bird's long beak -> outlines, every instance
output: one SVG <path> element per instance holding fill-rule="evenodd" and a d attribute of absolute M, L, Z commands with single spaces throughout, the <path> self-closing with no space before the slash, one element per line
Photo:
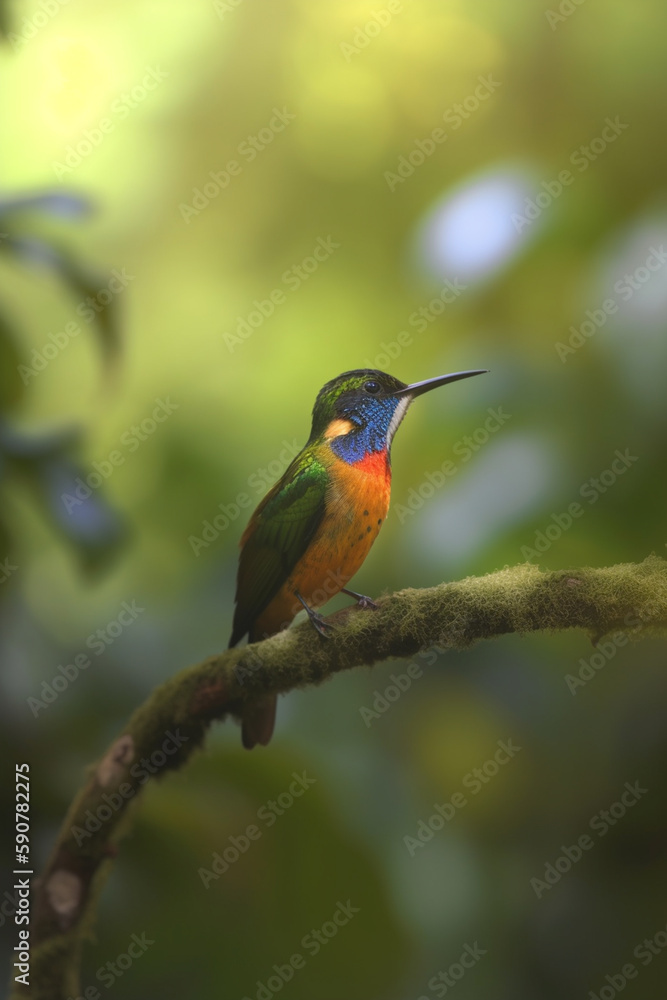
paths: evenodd
<path fill-rule="evenodd" d="M 392 394 L 398 396 L 409 396 L 413 398 L 440 386 L 453 382 L 488 372 L 488 370 L 467 370 L 469 371 L 458 372 L 436 377 L 412 384 Z"/>

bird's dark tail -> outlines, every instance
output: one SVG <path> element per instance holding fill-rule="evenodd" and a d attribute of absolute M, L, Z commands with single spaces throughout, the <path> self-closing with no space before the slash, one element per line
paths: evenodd
<path fill-rule="evenodd" d="M 251 703 L 246 707 L 242 719 L 242 742 L 245 749 L 252 749 L 258 744 L 265 746 L 270 742 L 274 730 L 276 717 L 277 695 L 267 695 Z M 247 632 L 250 643 L 266 637 L 266 634 L 257 634 L 252 627 L 249 631 L 247 625 L 235 624 L 234 630 L 229 643 L 229 648 L 234 647 Z"/>
<path fill-rule="evenodd" d="M 242 721 L 242 744 L 247 749 L 251 749 L 258 743 L 265 746 L 270 742 L 274 729 L 276 715 L 277 695 L 267 695 L 249 705 L 245 710 Z"/>

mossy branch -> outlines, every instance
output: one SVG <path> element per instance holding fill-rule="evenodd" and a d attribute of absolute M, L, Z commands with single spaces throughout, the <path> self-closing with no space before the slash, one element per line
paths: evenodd
<path fill-rule="evenodd" d="M 160 686 L 133 715 L 123 733 L 89 771 L 85 785 L 76 796 L 63 823 L 51 856 L 35 888 L 31 934 L 32 955 L 31 986 L 16 986 L 14 996 L 30 996 L 38 1000 L 60 1000 L 79 995 L 78 972 L 83 944 L 93 919 L 96 898 L 112 864 L 129 806 L 148 779 L 143 759 L 150 761 L 155 778 L 183 765 L 202 742 L 210 722 L 242 714 L 244 703 L 263 693 L 279 693 L 321 682 L 341 670 L 411 655 L 435 643 L 445 649 L 463 649 L 477 641 L 511 633 L 579 629 L 587 631 L 594 642 L 617 629 L 633 638 L 667 631 L 667 562 L 653 555 L 640 564 L 617 565 L 609 568 L 543 572 L 533 565 L 521 565 L 481 577 L 419 590 L 404 590 L 380 599 L 376 611 L 348 607 L 327 619 L 337 627 L 327 642 L 307 623 L 240 650 L 230 650 L 184 670 Z"/>

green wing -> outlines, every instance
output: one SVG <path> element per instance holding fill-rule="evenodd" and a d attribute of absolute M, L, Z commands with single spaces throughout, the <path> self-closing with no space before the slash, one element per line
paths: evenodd
<path fill-rule="evenodd" d="M 251 628 L 254 622 L 275 596 L 307 548 L 324 516 L 328 474 L 324 466 L 313 456 L 301 453 L 292 463 L 281 480 L 274 486 L 255 511 L 241 540 L 242 547 L 237 580 L 235 616 L 230 646 L 234 646 Z"/>

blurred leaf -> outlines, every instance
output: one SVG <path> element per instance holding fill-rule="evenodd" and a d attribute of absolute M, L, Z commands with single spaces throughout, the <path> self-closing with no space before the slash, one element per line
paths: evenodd
<path fill-rule="evenodd" d="M 0 450 L 17 463 L 25 462 L 30 463 L 58 455 L 80 442 L 82 437 L 82 431 L 80 427 L 72 426 L 30 433 L 16 429 L 5 422 L 0 421 Z"/>
<path fill-rule="evenodd" d="M 18 337 L 6 318 L 0 312 L 0 411 L 4 412 L 17 404 L 24 395 L 26 386 L 19 372 L 19 366 L 23 359 L 18 347 Z"/>
<path fill-rule="evenodd" d="M 4 40 L 6 40 L 11 27 L 11 21 L 9 13 L 9 4 L 4 0 L 0 0 L 0 34 Z"/>
<path fill-rule="evenodd" d="M 33 236 L 14 236 L 10 234 L 0 242 L 0 250 L 18 255 L 30 263 L 47 267 L 58 274 L 76 298 L 78 307 L 87 313 L 87 321 L 93 320 L 101 343 L 104 361 L 108 364 L 117 358 L 120 346 L 119 330 L 116 321 L 115 295 L 110 292 L 103 276 L 82 266 L 68 250 Z M 106 293 L 102 300 L 101 292 Z"/>
<path fill-rule="evenodd" d="M 84 467 L 63 456 L 53 456 L 38 463 L 39 477 L 52 518 L 64 535 L 76 546 L 86 569 L 93 570 L 104 565 L 109 554 L 114 551 L 125 536 L 125 527 L 119 515 L 105 499 L 100 490 L 103 479 L 99 473 L 87 471 Z"/>
<path fill-rule="evenodd" d="M 61 218 L 79 218 L 89 214 L 92 209 L 92 203 L 87 199 L 74 193 L 56 191 L 33 195 L 19 196 L 11 198 L 0 198 L 0 220 L 25 212 L 44 212 Z"/>
<path fill-rule="evenodd" d="M 26 434 L 0 424 L 0 448 L 30 486 L 40 505 L 48 514 L 52 522 L 77 553 L 83 570 L 94 574 L 103 570 L 114 556 L 119 546 L 127 537 L 126 523 L 102 495 L 101 488 L 104 480 L 100 472 L 87 470 L 71 457 L 72 447 L 80 441 L 81 431 L 77 426 L 42 433 Z"/>

